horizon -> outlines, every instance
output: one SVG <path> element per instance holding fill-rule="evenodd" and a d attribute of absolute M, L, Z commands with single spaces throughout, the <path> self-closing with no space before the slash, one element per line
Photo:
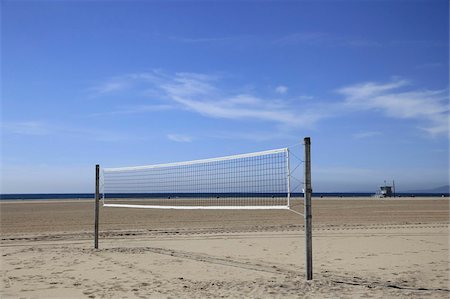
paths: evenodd
<path fill-rule="evenodd" d="M 442 193 L 448 194 L 450 193 L 450 185 L 443 185 L 441 186 L 437 186 L 426 189 L 418 190 L 420 189 L 412 190 L 395 190 L 395 194 L 406 194 L 410 193 L 421 194 L 440 194 L 443 192 L 436 191 L 437 189 L 441 189 L 445 188 L 447 191 Z M 342 191 L 323 191 L 319 190 L 317 191 L 313 189 L 312 194 L 375 194 L 380 189 L 372 190 L 364 190 Z M 95 192 L 72 192 L 50 193 L 37 193 L 27 192 L 25 193 L 0 193 L 0 195 L 57 195 L 62 194 L 60 195 L 83 194 L 90 194 L 95 195 Z M 291 192 L 291 194 L 303 194 L 303 192 L 298 192 L 294 191 L 296 192 Z M 386 184 L 386 186 L 392 186 L 392 184 Z M 380 185 L 379 188 L 384 185 Z"/>
<path fill-rule="evenodd" d="M 0 193 L 0 196 L 11 195 L 68 195 L 95 195 L 95 192 L 77 193 L 71 193 L 65 192 L 63 193 Z M 431 190 L 404 190 L 396 191 L 395 194 L 403 194 L 401 195 L 410 194 L 415 195 L 428 194 L 433 195 L 450 194 L 450 192 L 436 192 Z M 374 194 L 375 196 L 377 190 L 373 192 L 371 191 L 352 191 L 334 192 L 332 191 L 328 192 L 314 191 L 313 189 L 312 195 L 333 194 L 346 194 L 350 195 L 355 194 Z M 438 188 L 446 188 L 450 190 L 450 186 L 449 185 L 445 186 L 441 186 Z M 294 194 L 304 194 L 301 192 L 291 192 L 291 196 Z M 126 194 L 135 194 L 133 193 L 123 193 Z M 259 194 L 257 193 L 249 193 L 252 194 Z M 181 193 L 184 194 L 190 194 L 188 193 Z M 176 195 L 178 193 L 172 193 Z"/>
<path fill-rule="evenodd" d="M 306 135 L 311 137 L 313 188 L 322 192 L 375 193 L 384 182 L 395 182 L 404 192 L 448 186 L 449 178 L 449 2 L 444 0 L 424 1 L 355 1 L 243 2 L 213 2 L 103 1 L 99 2 L 45 1 L 1 1 L 2 62 L 1 179 L 0 194 L 91 193 L 94 189 L 95 164 L 111 167 L 155 164 L 218 157 L 280 148 L 301 142 Z M 303 155 L 301 147 L 297 147 L 299 157 Z"/>

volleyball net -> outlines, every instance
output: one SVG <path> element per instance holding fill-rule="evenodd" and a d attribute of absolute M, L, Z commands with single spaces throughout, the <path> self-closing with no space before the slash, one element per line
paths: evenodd
<path fill-rule="evenodd" d="M 104 207 L 150 208 L 169 209 L 288 209 L 293 191 L 302 183 L 297 172 L 299 161 L 293 158 L 289 148 L 278 149 L 223 157 L 199 160 L 142 166 L 111 168 L 103 168 L 101 172 L 100 185 L 100 190 Z"/>
<path fill-rule="evenodd" d="M 209 159 L 141 166 L 112 168 L 101 168 L 96 164 L 95 218 L 94 227 L 94 248 L 98 249 L 99 229 L 99 205 L 101 197 L 104 207 L 166 209 L 243 210 L 262 210 L 283 209 L 292 211 L 304 217 L 306 279 L 311 280 L 313 276 L 312 267 L 312 223 L 311 200 L 312 191 L 311 182 L 310 137 L 304 137 L 304 160 L 300 159 L 297 150 L 293 151 L 289 148 L 285 148 Z M 300 196 L 304 197 L 303 203 L 304 213 L 292 209 L 292 200 L 296 197 L 300 200 Z"/>

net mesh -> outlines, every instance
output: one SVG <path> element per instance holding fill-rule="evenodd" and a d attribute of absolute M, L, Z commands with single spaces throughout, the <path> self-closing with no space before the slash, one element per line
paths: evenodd
<path fill-rule="evenodd" d="M 105 206 L 152 208 L 207 209 L 273 209 L 289 207 L 290 191 L 289 150 L 285 148 L 276 150 L 210 159 L 145 166 L 116 168 L 104 168 L 102 175 L 103 202 Z"/>

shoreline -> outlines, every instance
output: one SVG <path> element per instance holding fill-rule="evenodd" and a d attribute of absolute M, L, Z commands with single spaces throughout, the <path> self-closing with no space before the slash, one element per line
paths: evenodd
<path fill-rule="evenodd" d="M 372 201 L 393 201 L 426 200 L 450 200 L 450 197 L 446 196 L 442 197 L 436 196 L 417 196 L 405 197 L 407 196 L 390 197 L 382 198 L 384 197 L 364 196 L 324 196 L 313 196 L 311 200 L 322 200 L 343 201 L 352 200 L 359 201 L 363 200 Z M 8 199 L 0 200 L 0 204 L 23 203 L 77 203 L 77 202 L 81 203 L 94 202 L 95 198 L 71 198 L 63 199 L 44 198 L 40 199 Z M 127 200 L 131 201 L 142 200 L 146 200 L 144 199 L 132 198 L 128 199 L 124 198 L 120 200 L 126 201 Z M 291 197 L 291 200 L 302 200 L 304 197 Z M 194 200 L 191 198 L 187 198 L 185 199 L 173 199 L 176 200 Z M 156 200 L 159 198 L 149 198 L 149 200 Z M 201 198 L 198 200 L 205 200 L 205 198 Z M 105 202 L 109 200 L 106 198 Z"/>

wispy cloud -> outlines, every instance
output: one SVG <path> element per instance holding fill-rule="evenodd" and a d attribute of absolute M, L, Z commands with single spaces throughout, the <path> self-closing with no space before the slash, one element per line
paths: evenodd
<path fill-rule="evenodd" d="M 281 99 L 258 95 L 254 90 L 245 93 L 235 92 L 226 83 L 221 76 L 186 72 L 168 74 L 161 71 L 153 71 L 146 73 L 136 73 L 114 78 L 114 82 L 122 80 L 127 83 L 121 86 L 133 86 L 134 90 L 151 90 L 153 94 L 147 97 L 155 102 L 144 105 L 121 107 L 115 109 L 109 114 L 126 114 L 173 109 L 179 109 L 192 112 L 206 117 L 248 121 L 257 121 L 271 123 L 284 130 L 313 127 L 321 120 L 340 117 L 361 111 L 372 111 L 391 118 L 416 120 L 418 128 L 433 136 L 448 134 L 448 117 L 449 113 L 448 98 L 446 90 L 415 89 L 410 82 L 397 78 L 388 83 L 367 82 L 341 87 L 337 92 L 345 98 L 337 99 L 332 102 L 310 96 L 293 96 Z M 288 88 L 280 84 L 274 90 L 281 94 L 286 93 Z M 375 136 L 372 131 L 370 134 L 354 135 L 355 138 L 365 138 Z"/>
<path fill-rule="evenodd" d="M 398 79 L 389 83 L 381 83 L 369 82 L 350 86 L 339 89 L 338 92 L 345 96 L 345 105 L 353 109 L 360 110 L 369 110 L 378 111 L 389 117 L 405 119 L 414 119 L 424 122 L 424 125 L 420 125 L 421 128 L 432 135 L 448 134 L 449 130 L 448 126 L 449 114 L 448 95 L 446 90 L 423 90 L 401 91 L 401 89 L 411 84 L 407 81 Z"/>
<path fill-rule="evenodd" d="M 42 138 L 76 138 L 89 139 L 94 141 L 107 142 L 117 142 L 127 140 L 140 139 L 137 137 L 133 137 L 128 134 L 115 131 L 99 129 L 97 128 L 84 128 L 77 126 L 64 125 L 48 122 L 32 120 L 27 121 L 11 122 L 4 122 L 1 126 L 2 134 L 9 135 L 13 135 L 34 136 Z"/>
<path fill-rule="evenodd" d="M 117 81 L 106 82 L 102 84 L 99 85 L 93 89 L 94 92 L 100 94 L 105 94 L 122 90 L 127 88 L 129 84 L 128 83 L 126 80 L 115 80 Z"/>
<path fill-rule="evenodd" d="M 345 35 L 338 35 L 329 32 L 311 31 L 301 31 L 297 32 L 293 32 L 283 35 L 245 35 L 223 36 L 170 36 L 166 37 L 168 40 L 179 43 L 197 45 L 206 45 L 234 47 L 272 47 L 297 46 L 324 47 L 328 48 L 333 47 L 362 48 L 397 47 L 420 47 L 424 48 L 437 47 L 448 47 L 448 44 L 439 40 L 403 40 L 369 39 L 363 36 Z"/>
<path fill-rule="evenodd" d="M 52 133 L 52 128 L 48 126 L 45 122 L 33 120 L 31 121 L 5 122 L 1 125 L 3 133 L 23 135 L 30 135 L 39 136 L 48 135 Z"/>
<path fill-rule="evenodd" d="M 296 45 L 328 47 L 345 47 L 356 48 L 401 47 L 447 47 L 448 45 L 444 42 L 437 40 L 376 40 L 353 36 L 339 36 L 324 32 L 304 31 L 306 32 L 294 32 L 281 37 L 275 38 L 272 40 L 272 44 L 280 46 L 291 46 Z"/>
<path fill-rule="evenodd" d="M 271 99 L 249 94 L 240 94 L 240 93 L 228 95 L 224 90 L 220 89 L 214 84 L 216 79 L 204 75 L 185 73 L 178 73 L 170 80 L 160 86 L 167 98 L 181 105 L 186 109 L 200 114 L 209 117 L 230 119 L 257 120 L 272 122 L 287 126 L 297 127 L 310 126 L 319 120 L 322 116 L 318 111 L 303 109 L 288 102 L 276 99 Z"/>
<path fill-rule="evenodd" d="M 379 47 L 383 45 L 381 42 L 364 38 L 353 37 L 349 36 L 336 36 L 326 32 L 306 31 L 301 32 L 295 32 L 283 35 L 247 35 L 225 36 L 207 36 L 188 37 L 174 36 L 168 37 L 171 41 L 188 44 L 194 44 L 201 45 L 205 44 L 210 45 L 224 45 L 238 47 L 242 47 L 267 46 L 271 47 L 300 45 L 305 46 L 336 47 L 352 47 L 356 48 Z M 392 42 L 387 43 L 390 45 L 396 44 Z"/>
<path fill-rule="evenodd" d="M 280 85 L 276 87 L 275 90 L 276 92 L 280 94 L 284 94 L 287 93 L 288 89 L 289 88 L 283 85 Z"/>
<path fill-rule="evenodd" d="M 192 142 L 193 140 L 193 138 L 187 135 L 173 134 L 168 134 L 167 137 L 170 140 L 177 142 Z"/>
<path fill-rule="evenodd" d="M 419 47 L 423 47 L 427 48 L 432 47 L 448 47 L 448 42 L 447 42 L 440 40 L 393 40 L 395 41 L 390 41 L 387 45 L 391 46 L 400 47 L 415 47 L 415 48 Z"/>
<path fill-rule="evenodd" d="M 343 47 L 377 47 L 381 46 L 381 43 L 371 40 L 361 38 L 334 36 L 324 32 L 296 32 L 281 37 L 274 40 L 273 43 L 280 46 L 297 45 L 299 44 L 308 46 Z"/>
<path fill-rule="evenodd" d="M 133 88 L 150 89 L 156 92 L 159 100 L 164 99 L 167 104 L 161 104 L 145 106 L 139 106 L 116 109 L 110 113 L 114 114 L 143 112 L 147 110 L 162 109 L 160 110 L 176 108 L 187 110 L 208 117 L 230 119 L 255 120 L 266 121 L 286 126 L 294 127 L 311 126 L 324 116 L 322 111 L 316 110 L 311 107 L 300 107 L 300 102 L 295 103 L 285 100 L 266 98 L 251 94 L 229 92 L 226 88 L 221 87 L 219 77 L 215 75 L 182 72 L 168 75 L 158 71 L 147 73 L 126 74 L 123 78 L 118 77 L 113 79 L 114 82 L 125 82 L 120 86 L 135 86 Z M 287 89 L 283 85 L 279 90 L 284 93 Z M 108 92 L 115 93 L 114 89 Z"/>
<path fill-rule="evenodd" d="M 146 82 L 153 81 L 157 78 L 154 77 L 160 72 L 156 70 L 151 73 L 132 73 L 113 77 L 101 82 L 95 86 L 90 89 L 92 96 L 103 96 L 117 93 L 135 88 L 141 84 L 146 84 Z"/>

